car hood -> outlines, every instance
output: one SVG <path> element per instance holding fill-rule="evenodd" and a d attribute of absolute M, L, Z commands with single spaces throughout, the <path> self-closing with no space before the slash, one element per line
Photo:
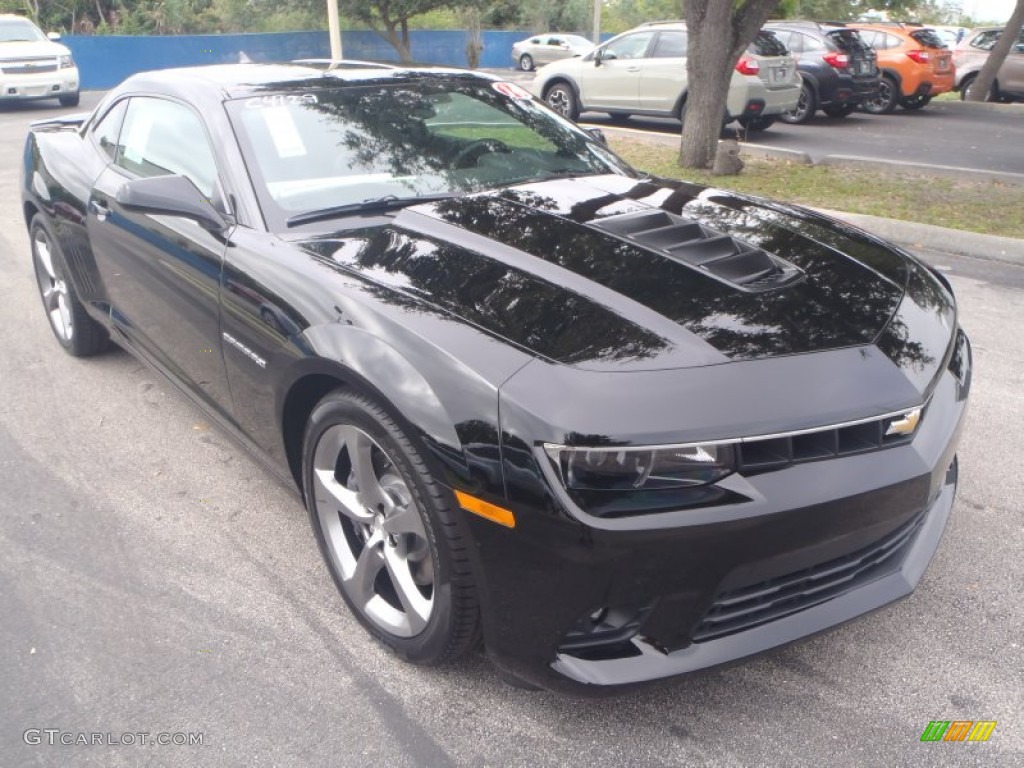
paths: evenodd
<path fill-rule="evenodd" d="M 703 366 L 876 344 L 893 359 L 926 337 L 936 365 L 948 346 L 955 315 L 951 294 L 917 261 L 867 234 L 809 211 L 677 181 L 600 176 L 543 181 L 406 208 L 387 224 L 344 235 L 305 240 L 302 246 L 401 294 L 455 316 L 540 357 L 563 364 L 595 370 L 652 370 Z M 909 309 L 903 300 L 911 283 L 918 301 Z"/>
<path fill-rule="evenodd" d="M 43 57 L 55 57 L 63 55 L 69 55 L 70 51 L 65 46 L 49 41 L 25 41 L 23 42 L 12 42 L 0 44 L 0 61 L 22 60 L 26 58 Z"/>

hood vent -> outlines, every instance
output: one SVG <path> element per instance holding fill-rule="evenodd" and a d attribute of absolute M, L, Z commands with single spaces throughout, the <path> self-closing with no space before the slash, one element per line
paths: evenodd
<path fill-rule="evenodd" d="M 713 229 L 692 219 L 687 219 L 659 209 L 645 212 L 632 212 L 591 222 L 590 226 L 664 255 L 674 260 L 696 268 L 740 290 L 754 292 L 773 290 L 793 284 L 804 277 L 803 271 L 793 264 L 750 244 Z"/>

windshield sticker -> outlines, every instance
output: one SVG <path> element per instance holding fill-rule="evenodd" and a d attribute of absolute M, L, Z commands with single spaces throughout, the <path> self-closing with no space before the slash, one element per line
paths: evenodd
<path fill-rule="evenodd" d="M 503 95 L 513 99 L 524 100 L 532 100 L 532 95 L 520 86 L 510 82 L 499 81 L 492 84 L 492 88 Z"/>
<path fill-rule="evenodd" d="M 259 113 L 263 120 L 273 141 L 277 153 L 280 158 L 287 158 L 303 156 L 307 155 L 307 150 L 295 124 L 291 112 L 287 106 L 273 106 L 264 109 Z"/>
<path fill-rule="evenodd" d="M 290 105 L 314 105 L 318 103 L 318 99 L 317 95 L 310 93 L 302 94 L 271 94 L 252 98 L 244 100 L 246 109 L 256 109 L 280 107 Z"/>

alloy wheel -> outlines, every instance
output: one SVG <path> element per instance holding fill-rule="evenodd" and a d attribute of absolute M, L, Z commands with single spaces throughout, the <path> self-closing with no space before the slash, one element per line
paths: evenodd
<path fill-rule="evenodd" d="M 46 313 L 58 338 L 67 343 L 73 339 L 74 330 L 71 309 L 71 301 L 65 276 L 54 258 L 53 249 L 48 236 L 42 228 L 36 228 L 33 233 L 32 250 L 35 261 L 35 270 Z"/>
<path fill-rule="evenodd" d="M 317 442 L 313 460 L 313 489 L 315 509 L 323 532 L 328 554 L 341 578 L 341 585 L 347 596 L 367 620 L 382 630 L 398 637 L 414 637 L 426 628 L 434 608 L 434 565 L 424 524 L 410 489 L 391 458 L 372 437 L 358 427 L 339 423 L 327 429 Z"/>
<path fill-rule="evenodd" d="M 547 97 L 547 103 L 555 112 L 564 117 L 571 117 L 572 105 L 568 94 L 563 88 L 557 87 L 550 91 Z"/>

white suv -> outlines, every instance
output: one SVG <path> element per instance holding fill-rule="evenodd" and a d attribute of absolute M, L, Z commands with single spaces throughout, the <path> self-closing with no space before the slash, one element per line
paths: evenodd
<path fill-rule="evenodd" d="M 47 36 L 28 19 L 16 15 L 0 14 L 0 101 L 57 98 L 63 106 L 77 106 L 79 102 L 79 74 L 70 52 L 66 47 L 55 42 L 60 36 L 53 34 Z"/>
<path fill-rule="evenodd" d="M 682 118 L 685 112 L 687 89 L 687 29 L 683 22 L 652 22 L 626 32 L 608 41 L 586 56 L 555 62 L 539 69 L 531 90 L 558 113 L 575 121 L 581 111 L 601 111 L 617 118 L 639 115 Z M 800 81 L 792 58 L 779 43 L 780 55 L 764 56 L 751 51 L 733 71 L 727 98 L 727 122 L 736 119 L 754 129 L 770 126 L 774 116 L 794 107 L 799 96 Z"/>

